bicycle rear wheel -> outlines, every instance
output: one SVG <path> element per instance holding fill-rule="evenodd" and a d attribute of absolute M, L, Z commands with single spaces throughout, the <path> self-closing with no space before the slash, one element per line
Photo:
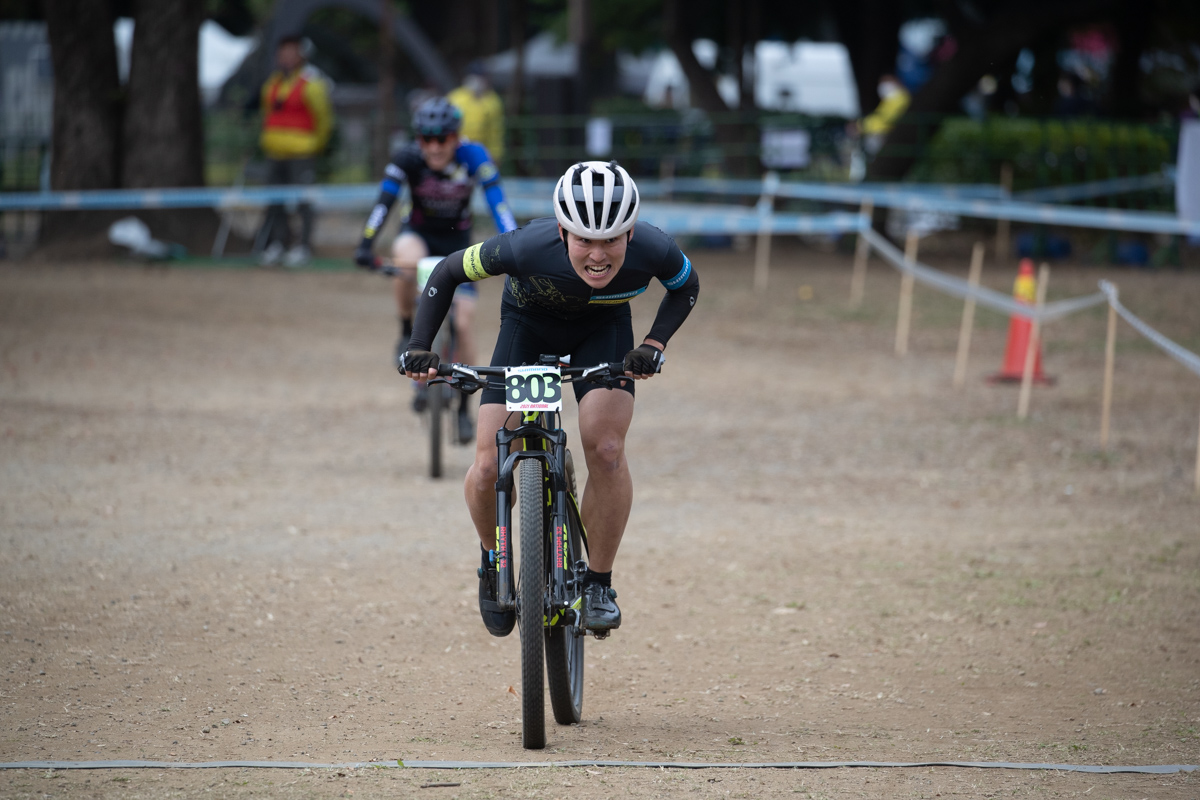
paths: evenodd
<path fill-rule="evenodd" d="M 584 636 L 576 636 L 570 626 L 545 627 L 545 639 L 547 674 L 551 704 L 556 722 L 566 725 L 578 723 L 582 716 L 584 673 Z M 567 564 L 572 565 L 582 557 L 581 523 L 574 509 L 575 481 L 573 464 L 568 450 L 566 464 L 571 507 L 567 509 L 567 529 L 564 533 L 568 552 Z"/>
<path fill-rule="evenodd" d="M 546 743 L 543 674 L 545 609 L 544 604 L 546 582 L 543 511 L 545 507 L 545 496 L 542 461 L 524 458 L 519 464 L 518 500 L 520 519 L 520 534 L 518 606 L 522 660 L 522 742 L 525 749 L 543 749 Z"/>
<path fill-rule="evenodd" d="M 442 454 L 443 448 L 444 424 L 443 420 L 445 408 L 447 404 L 446 387 L 440 383 L 428 387 L 428 401 L 430 445 L 430 478 L 441 478 L 443 473 Z"/>

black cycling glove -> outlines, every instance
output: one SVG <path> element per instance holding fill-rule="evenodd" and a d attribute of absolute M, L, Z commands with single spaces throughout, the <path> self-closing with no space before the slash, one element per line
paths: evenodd
<path fill-rule="evenodd" d="M 658 372 L 663 361 L 663 355 L 662 351 L 649 344 L 644 343 L 626 354 L 623 361 L 623 371 L 638 375 L 650 375 Z"/>
<path fill-rule="evenodd" d="M 402 373 L 414 372 L 418 374 L 427 374 L 428 370 L 437 369 L 440 364 L 440 358 L 436 353 L 420 350 L 409 350 L 402 354 L 398 364 L 398 370 Z"/>
<path fill-rule="evenodd" d="M 370 241 L 363 241 L 356 250 L 354 256 L 354 261 L 356 265 L 363 268 L 372 269 L 375 267 L 375 259 Z"/>

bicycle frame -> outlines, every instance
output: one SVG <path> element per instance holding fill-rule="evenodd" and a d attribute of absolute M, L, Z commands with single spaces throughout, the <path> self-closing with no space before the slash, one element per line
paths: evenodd
<path fill-rule="evenodd" d="M 514 429 L 502 428 L 496 434 L 498 475 L 496 485 L 497 508 L 496 545 L 499 589 L 498 604 L 505 609 L 515 609 L 511 533 L 512 501 L 516 466 L 522 459 L 536 459 L 544 464 L 549 485 L 547 489 L 547 505 L 550 510 L 549 529 L 552 533 L 551 551 L 554 568 L 550 574 L 549 591 L 551 622 L 571 616 L 576 624 L 579 610 L 571 608 L 570 591 L 575 584 L 574 565 L 568 561 L 566 535 L 569 514 L 570 492 L 567 484 L 565 463 L 567 436 L 557 424 L 558 414 L 554 412 L 529 412 L 523 414 L 522 423 Z M 513 450 L 513 443 L 522 439 L 521 449 Z M 548 424 L 542 424 L 540 418 L 547 418 Z"/>

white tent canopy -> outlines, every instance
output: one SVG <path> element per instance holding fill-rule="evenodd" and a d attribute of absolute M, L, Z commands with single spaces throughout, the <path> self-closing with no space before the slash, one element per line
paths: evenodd
<path fill-rule="evenodd" d="M 205 20 L 201 25 L 199 41 L 199 83 L 205 105 L 215 101 L 224 83 L 238 68 L 257 43 L 254 37 L 238 37 L 229 33 L 221 26 L 211 20 Z M 114 33 L 118 54 L 119 77 L 122 83 L 127 82 L 130 66 L 130 57 L 134 28 L 134 20 L 127 18 L 119 18 L 114 25 Z"/>

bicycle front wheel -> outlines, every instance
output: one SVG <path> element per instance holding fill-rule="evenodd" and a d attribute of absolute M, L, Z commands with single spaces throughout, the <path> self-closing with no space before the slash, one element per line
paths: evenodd
<path fill-rule="evenodd" d="M 551 626 L 545 628 L 545 642 L 548 685 L 552 708 L 556 722 L 565 725 L 578 723 L 582 716 L 584 673 L 584 649 L 585 637 L 574 635 L 571 626 Z M 582 558 L 581 523 L 574 507 L 575 481 L 572 458 L 567 450 L 566 467 L 570 494 L 568 502 L 571 506 L 567 511 L 567 531 L 563 532 L 568 551 L 565 561 L 569 567 Z"/>
<path fill-rule="evenodd" d="M 528 458 L 519 462 L 518 508 L 520 517 L 520 535 L 518 604 L 522 661 L 522 704 L 523 746 L 527 749 L 543 749 L 546 743 L 543 674 L 546 571 L 545 567 L 544 524 L 545 493 L 542 461 Z"/>

